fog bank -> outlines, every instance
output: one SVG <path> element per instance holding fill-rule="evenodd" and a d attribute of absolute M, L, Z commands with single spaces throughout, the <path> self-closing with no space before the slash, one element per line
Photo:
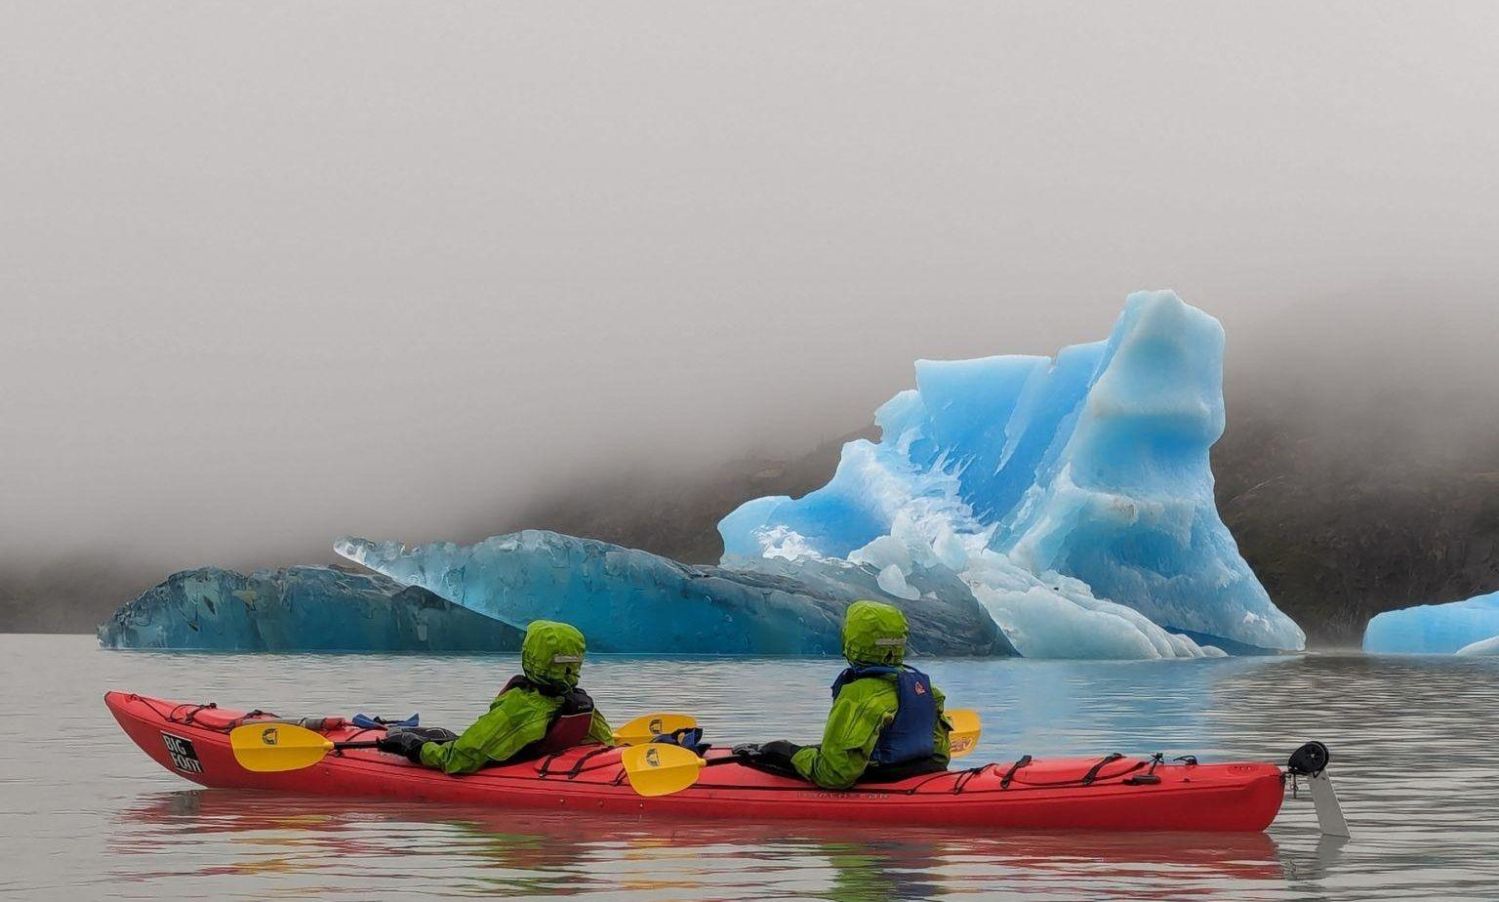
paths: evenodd
<path fill-rule="evenodd" d="M 1186 4 L 960 4 L 936 13 L 905 5 L 665 4 L 598 7 L 364 4 L 273 6 L 129 3 L 15 5 L 0 36 L 0 243 L 0 567 L 13 576 L 80 555 L 177 567 L 302 561 L 345 532 L 418 540 L 477 537 L 590 480 L 639 469 L 694 479 L 743 456 L 794 456 L 865 424 L 875 405 L 910 383 L 913 359 L 1042 352 L 1105 336 L 1128 290 L 1168 286 L 1223 320 L 1229 335 L 1229 418 L 1250 400 L 1340 432 L 1347 422 L 1401 427 L 1373 453 L 1467 459 L 1493 429 L 1499 220 L 1498 8 L 1488 4 L 1261 4 L 1241 10 Z"/>

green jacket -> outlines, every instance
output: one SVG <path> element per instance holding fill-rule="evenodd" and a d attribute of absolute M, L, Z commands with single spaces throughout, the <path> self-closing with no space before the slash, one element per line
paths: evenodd
<path fill-rule="evenodd" d="M 506 762 L 528 745 L 544 737 L 555 713 L 564 701 L 559 697 L 545 695 L 533 689 L 516 687 L 501 693 L 492 703 L 489 710 L 455 740 L 443 743 L 429 742 L 421 747 L 421 764 L 451 774 L 463 774 L 475 772 L 488 765 Z M 607 745 L 612 744 L 612 730 L 602 714 L 595 709 L 586 741 Z"/>
<path fill-rule="evenodd" d="M 898 707 L 898 696 L 895 675 L 882 675 L 857 679 L 845 684 L 832 705 L 821 745 L 805 747 L 794 755 L 791 762 L 799 774 L 823 788 L 841 790 L 853 786 L 864 773 L 883 729 L 893 721 Z M 934 729 L 934 761 L 945 767 L 949 760 L 949 732 L 951 728 L 944 715 L 944 695 L 933 685 L 938 715 L 937 725 Z"/>

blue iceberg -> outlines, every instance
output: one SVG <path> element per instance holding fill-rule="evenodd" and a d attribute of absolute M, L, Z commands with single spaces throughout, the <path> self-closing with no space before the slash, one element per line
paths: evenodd
<path fill-rule="evenodd" d="M 1215 507 L 1208 450 L 1223 432 L 1222 367 L 1224 336 L 1220 323 L 1167 291 L 1132 294 L 1108 341 L 1067 347 L 1055 357 L 1005 356 L 959 361 L 917 361 L 916 387 L 893 397 L 875 414 L 882 440 L 849 442 L 831 482 L 801 498 L 771 497 L 749 501 L 720 521 L 726 562 L 771 557 L 797 562 L 841 560 L 870 564 L 894 587 L 915 567 L 945 567 L 966 583 L 1023 656 L 1143 658 L 1302 649 L 1304 632 L 1275 606 L 1243 558 Z"/>
<path fill-rule="evenodd" d="M 526 531 L 467 546 L 437 544 L 416 548 L 355 538 L 338 540 L 338 553 L 407 585 L 423 587 L 469 609 L 520 628 L 535 618 L 565 619 L 583 628 L 595 649 L 618 652 L 778 654 L 836 654 L 838 623 L 848 602 L 868 596 L 900 605 L 913 622 L 912 650 L 928 653 L 1139 659 L 1302 649 L 1304 633 L 1272 604 L 1216 512 L 1208 450 L 1225 428 L 1222 389 L 1223 330 L 1217 321 L 1166 291 L 1131 295 L 1108 341 L 1065 348 L 1054 358 L 1019 356 L 916 364 L 916 388 L 891 398 L 876 414 L 882 440 L 849 442 L 831 482 L 801 498 L 771 497 L 748 501 L 719 522 L 725 553 L 718 567 L 688 566 L 641 551 L 546 532 Z"/>
<path fill-rule="evenodd" d="M 482 652 L 519 650 L 521 633 L 512 627 L 463 608 L 425 590 L 404 586 L 379 574 L 353 573 L 328 567 L 296 566 L 283 569 L 257 571 L 247 576 L 231 570 L 210 567 L 176 573 L 123 606 L 97 631 L 100 644 L 106 648 L 293 652 L 310 651 L 397 651 Z"/>
<path fill-rule="evenodd" d="M 1499 652 L 1499 591 L 1462 601 L 1436 605 L 1424 605 L 1383 612 L 1370 619 L 1365 631 L 1363 647 L 1366 652 L 1381 654 L 1455 654 L 1467 656 L 1491 655 Z"/>
<path fill-rule="evenodd" d="M 343 537 L 334 544 L 340 554 L 407 585 L 422 587 L 492 619 L 522 628 L 534 619 L 561 619 L 582 629 L 592 650 L 606 653 L 776 655 L 837 655 L 842 614 L 850 603 L 866 597 L 899 605 L 907 614 L 912 630 L 909 648 L 915 654 L 978 655 L 1015 654 L 1012 647 L 962 581 L 944 568 L 915 568 L 903 579 L 901 595 L 886 591 L 874 567 L 845 561 L 818 562 L 755 561 L 736 566 L 695 566 L 615 544 L 528 529 L 466 546 L 444 543 L 408 548 L 398 543 Z"/>

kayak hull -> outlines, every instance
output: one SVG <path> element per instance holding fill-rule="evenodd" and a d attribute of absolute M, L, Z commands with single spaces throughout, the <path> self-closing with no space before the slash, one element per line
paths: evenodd
<path fill-rule="evenodd" d="M 1150 765 L 1148 760 L 1130 757 L 1102 764 L 1100 759 L 1036 760 L 1005 778 L 1013 765 L 1001 763 L 834 792 L 730 762 L 703 769 L 696 785 L 673 795 L 644 798 L 627 784 L 618 751 L 585 746 L 551 757 L 488 769 L 456 778 L 372 749 L 335 751 L 310 768 L 274 773 L 254 773 L 237 764 L 230 746 L 228 730 L 254 716 L 239 711 L 110 691 L 104 701 L 129 737 L 164 768 L 203 786 L 346 798 L 442 802 L 510 809 L 593 812 L 618 815 L 765 820 L 785 819 L 1034 830 L 1189 831 L 1262 831 L 1274 820 L 1284 797 L 1284 779 L 1279 767 L 1264 763 Z M 381 733 L 337 724 L 323 733 L 333 741 L 368 741 Z M 1084 783 L 1085 774 L 1096 768 L 1095 779 Z M 1158 781 L 1138 782 L 1147 772 Z"/>

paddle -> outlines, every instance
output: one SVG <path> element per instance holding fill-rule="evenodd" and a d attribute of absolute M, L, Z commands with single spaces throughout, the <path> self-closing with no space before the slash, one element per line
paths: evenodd
<path fill-rule="evenodd" d="M 695 726 L 696 720 L 684 714 L 656 713 L 636 718 L 614 733 L 616 741 L 631 745 L 621 757 L 631 784 L 641 795 L 665 795 L 684 789 L 696 782 L 701 767 L 736 759 L 722 758 L 708 762 L 686 749 L 676 746 L 648 742 L 653 736 Z M 333 750 L 375 748 L 377 741 L 335 742 L 316 732 L 288 723 L 260 722 L 239 726 L 230 732 L 231 748 L 235 758 L 247 771 L 268 773 L 296 770 L 313 766 Z M 959 758 L 971 753 L 977 745 L 981 731 L 980 716 L 973 710 L 960 709 L 944 712 L 954 729 L 950 732 L 950 757 Z"/>
<path fill-rule="evenodd" d="M 976 749 L 981 733 L 981 718 L 977 711 L 969 709 L 958 709 L 944 712 L 953 729 L 949 732 L 950 757 L 954 759 L 964 757 Z"/>
<path fill-rule="evenodd" d="M 269 773 L 302 769 L 318 763 L 330 752 L 337 749 L 360 749 L 377 747 L 377 741 L 335 742 L 316 732 L 291 723 L 272 721 L 256 721 L 236 728 L 230 732 L 231 749 L 236 759 L 247 771 Z M 615 742 L 633 745 L 647 742 L 656 735 L 696 726 L 696 720 L 688 715 L 669 713 L 653 713 L 636 718 L 614 733 Z"/>
<path fill-rule="evenodd" d="M 315 765 L 334 749 L 375 748 L 377 741 L 335 742 L 318 733 L 293 724 L 275 723 L 250 723 L 233 729 L 230 734 L 231 749 L 237 762 L 248 771 L 266 773 L 297 770 Z"/>
<path fill-rule="evenodd" d="M 616 743 L 633 746 L 648 743 L 657 735 L 670 734 L 683 729 L 689 729 L 697 726 L 697 720 L 690 715 L 675 713 L 653 713 L 636 718 L 613 732 L 613 738 Z"/>
<path fill-rule="evenodd" d="M 666 795 L 681 791 L 697 782 L 701 768 L 712 764 L 738 761 L 738 757 L 730 756 L 706 760 L 686 748 L 662 743 L 649 743 L 629 747 L 622 753 L 621 760 L 631 787 L 641 796 L 650 797 Z"/>
<path fill-rule="evenodd" d="M 671 794 L 685 789 L 697 782 L 702 768 L 734 762 L 740 759 L 732 756 L 704 759 L 687 749 L 658 742 L 630 746 L 620 757 L 630 784 L 640 796 L 651 797 Z M 951 759 L 966 756 L 976 748 L 981 732 L 981 719 L 978 713 L 969 708 L 944 712 L 953 729 L 949 734 Z"/>

